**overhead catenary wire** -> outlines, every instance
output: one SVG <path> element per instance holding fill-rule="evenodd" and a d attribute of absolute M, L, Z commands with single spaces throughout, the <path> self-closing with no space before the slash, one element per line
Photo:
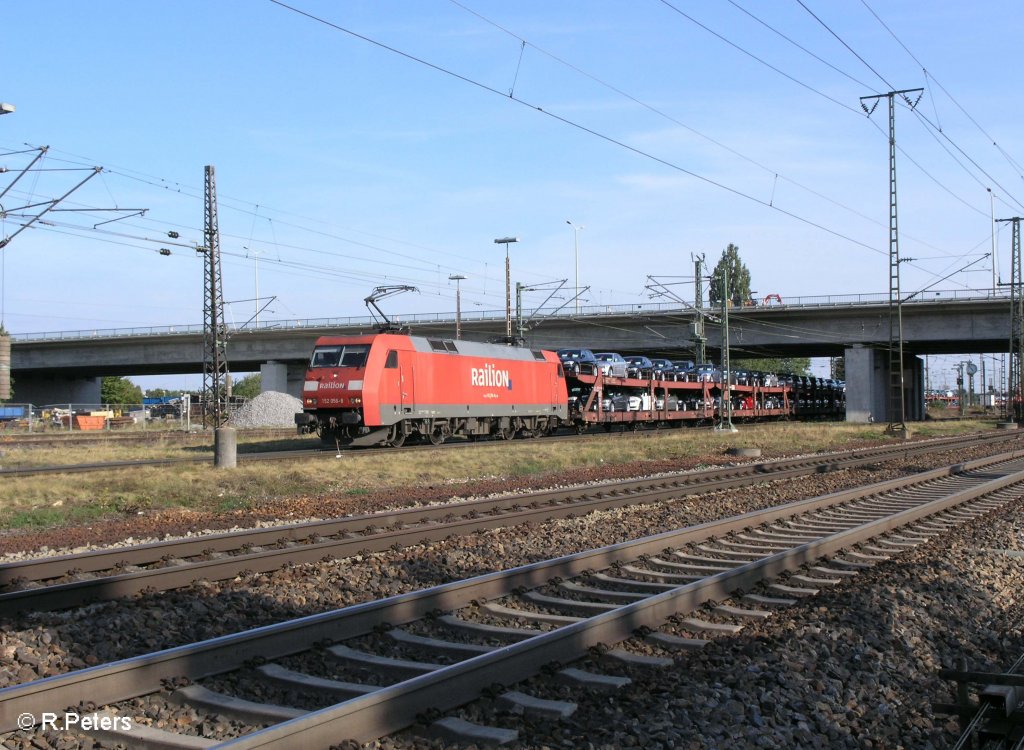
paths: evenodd
<path fill-rule="evenodd" d="M 823 94 L 813 87 L 800 81 L 759 57 L 751 53 L 681 10 L 666 0 L 660 1 L 694 24 L 773 71 L 832 102 L 840 104 L 843 108 L 854 112 L 860 117 L 860 112 L 828 95 Z M 982 216 L 987 214 L 956 193 L 936 177 L 898 143 L 897 150 L 925 176 L 946 193 L 970 210 Z M 788 37 L 780 34 L 786 40 L 817 59 L 821 59 Z M 888 139 L 888 136 L 879 124 L 869 120 L 878 133 Z M 901 232 L 902 236 L 913 239 L 912 235 Z M 913 267 L 926 273 L 930 272 L 918 266 Z"/>
<path fill-rule="evenodd" d="M 1009 196 L 1007 189 L 955 142 L 950 138 L 948 134 L 929 119 L 915 107 L 911 107 L 917 117 L 933 129 L 976 168 L 990 180 L 990 184 L 997 186 Z M 884 76 L 880 73 L 834 30 L 817 15 L 801 0 L 795 0 L 799 5 L 820 24 L 887 86 L 890 91 L 895 89 Z M 954 160 L 983 187 L 987 187 L 984 183 L 969 171 L 959 160 Z M 867 5 L 863 3 L 877 20 L 882 21 Z M 895 38 L 895 34 L 883 23 L 883 27 Z M 1024 207 L 1013 197 L 1014 202 L 1019 206 Z M 903 48 L 909 52 L 905 46 L 897 39 Z M 911 55 L 914 60 L 920 65 L 915 56 Z M 922 71 L 926 72 L 922 64 Z"/>
<path fill-rule="evenodd" d="M 256 209 L 257 213 L 260 209 L 259 208 L 259 204 L 257 204 Z M 769 201 L 769 204 L 774 203 L 774 201 Z M 251 236 L 251 231 L 250 234 Z M 371 244 L 373 243 L 368 243 Z"/>
<path fill-rule="evenodd" d="M 992 144 L 1013 168 L 1018 172 L 1020 177 L 1024 180 L 1024 168 L 1005 151 L 995 140 L 960 103 L 956 98 L 952 96 L 938 80 L 929 72 L 925 66 L 882 19 L 865 0 L 860 0 L 864 6 L 879 23 L 921 68 L 926 77 L 934 83 L 956 106 L 968 119 Z"/>
<path fill-rule="evenodd" d="M 414 255 L 397 251 L 387 247 L 292 221 L 278 219 L 275 224 L 358 247 L 423 264 L 418 270 L 434 272 L 439 264 L 423 260 L 423 253 Z M 272 223 L 274 218 L 264 215 L 272 212 L 285 216 L 292 216 L 301 221 L 329 226 L 328 222 L 322 220 L 272 208 L 263 204 L 227 196 L 218 196 L 221 211 L 233 211 L 248 215 L 256 215 L 255 206 L 260 206 L 265 218 Z M 121 168 L 105 169 L 108 173 L 140 181 L 144 184 L 160 187 L 173 186 L 175 193 L 201 201 L 202 193 L 180 183 L 151 176 L 140 177 L 129 174 Z M 364 232 L 359 233 L 429 252 L 431 256 L 447 256 L 463 261 L 458 265 L 445 264 L 441 267 L 448 272 L 465 270 L 466 263 L 479 263 L 479 258 L 439 250 L 414 243 Z M 270 223 L 275 246 L 323 255 L 365 261 L 366 256 L 358 256 L 277 241 L 275 225 Z M 414 267 L 383 260 L 377 254 L 373 259 L 373 264 L 410 268 Z M 530 279 L 548 281 L 551 277 L 527 271 L 519 272 Z M 198 228 L 179 224 L 167 225 L 177 230 L 188 230 L 199 236 Z M 222 236 L 248 241 L 248 237 L 222 231 Z M 145 217 L 144 221 L 157 225 L 161 223 L 151 217 Z M 77 159 L 86 158 L 71 154 L 67 154 Z M 75 165 L 80 162 L 64 160 Z M 627 294 L 620 289 L 619 293 Z"/>
<path fill-rule="evenodd" d="M 937 178 L 899 144 L 896 145 L 899 152 L 940 189 L 969 209 L 982 216 L 986 215 L 984 211 L 971 204 L 964 198 L 958 195 L 949 187 Z M 730 2 L 750 17 L 771 30 L 785 40 L 805 53 L 854 81 L 859 81 L 804 47 L 788 36 L 780 32 L 749 11 L 740 7 L 730 0 Z M 738 45 L 730 41 L 723 36 L 697 21 L 691 16 L 680 11 L 665 1 L 661 1 L 678 11 L 681 15 L 733 47 L 742 51 L 775 72 L 779 72 L 778 68 L 747 52 Z M 825 28 L 848 49 L 850 48 L 836 33 L 808 9 L 809 13 Z M 873 121 L 869 120 L 881 136 L 889 138 L 882 127 Z M 800 84 L 815 93 L 821 93 L 807 84 Z M 835 98 L 827 95 L 823 97 L 834 103 L 838 102 Z M 859 116 L 861 112 L 842 104 L 844 108 L 852 110 Z M 786 79 L 795 80 L 793 76 L 781 73 Z M 904 237 L 914 239 L 911 235 L 901 232 Z M 865 88 L 874 89 L 874 87 L 864 84 Z M 856 52 L 850 49 L 858 58 L 862 59 Z M 873 70 L 870 65 L 865 62 L 868 67 Z"/>
<path fill-rule="evenodd" d="M 693 127 L 661 109 L 650 104 L 541 47 L 457 0 L 448 0 L 454 5 L 558 63 L 658 116 L 682 128 L 704 140 L 773 176 L 773 186 L 780 179 L 860 218 L 879 226 L 888 226 L 883 222 L 790 177 L 775 168 L 766 165 L 752 157 Z M 734 2 L 729 0 L 732 4 L 758 22 L 830 67 L 842 72 L 826 61 L 815 55 Z M 909 234 L 903 234 L 906 238 L 935 250 L 941 250 L 928 242 Z M 774 186 L 773 193 L 768 205 L 774 208 Z M 860 83 L 847 74 L 842 73 L 854 81 Z M 918 167 L 926 174 L 924 167 Z"/>
<path fill-rule="evenodd" d="M 773 201 L 766 202 L 755 198 L 750 196 L 746 196 L 743 194 L 739 194 L 752 199 L 756 201 L 762 205 L 767 206 L 767 207 L 775 210 L 776 206 L 773 205 Z M 421 63 L 426 65 L 430 65 L 438 70 L 442 70 L 443 72 L 451 74 L 451 72 L 450 71 L 446 71 L 430 64 L 426 63 L 427 62 L 418 58 L 413 58 L 420 62 Z M 300 11 L 285 4 L 279 2 L 278 4 L 288 8 L 295 11 L 295 12 L 299 12 L 305 14 L 305 15 L 309 15 L 308 13 L 304 13 L 304 11 Z M 827 227 L 824 227 L 819 224 L 815 222 L 809 222 L 813 225 L 823 228 L 824 231 L 829 231 Z M 166 186 L 169 184 L 166 180 L 162 180 L 158 183 L 155 182 L 155 184 L 160 184 Z M 867 248 L 875 252 L 883 252 L 879 250 L 865 245 Z M 458 76 L 464 80 L 471 82 L 473 82 L 464 77 Z M 845 239 L 848 239 L 854 242 L 857 242 L 851 238 L 847 238 L 844 236 Z M 181 190 L 181 186 L 180 183 L 177 187 L 179 191 Z M 796 217 L 801 220 L 806 220 L 802 218 L 804 217 Z M 348 238 L 341 238 L 344 240 L 348 241 Z M 348 34 L 348 30 L 341 30 L 346 32 Z M 322 19 L 318 19 L 316 20 L 321 20 L 322 23 L 324 23 Z M 136 174 L 134 178 L 139 178 Z M 399 50 L 391 50 L 396 52 Z M 369 39 L 368 39 L 368 41 L 374 41 Z M 698 175 L 693 175 L 698 177 L 700 176 Z M 783 211 L 783 213 L 788 213 L 784 211 Z M 862 243 L 858 243 L 862 245 L 864 244 Z M 410 55 L 406 55 L 409 56 L 412 58 Z M 725 186 L 723 185 L 718 185 L 721 186 Z M 388 252 L 392 252 L 390 251 L 385 251 Z M 381 46 L 385 46 L 387 45 L 383 45 Z M 728 190 L 727 185 L 726 188 Z M 927 271 L 926 269 L 926 273 L 928 273 Z M 671 8 L 671 3 L 670 6 Z M 526 102 L 521 102 L 524 103 Z M 575 123 L 570 123 L 573 124 Z"/>
<path fill-rule="evenodd" d="M 579 131 L 718 188 L 729 193 L 785 215 L 799 222 L 878 254 L 887 254 L 885 251 L 794 212 L 770 205 L 767 201 L 670 161 L 568 118 L 545 109 L 513 95 L 509 95 L 491 86 L 377 40 L 279 0 L 267 0 L 275 5 L 327 27 L 350 36 L 487 92 L 512 101 Z M 854 111 L 852 107 L 839 103 L 843 106 Z"/>

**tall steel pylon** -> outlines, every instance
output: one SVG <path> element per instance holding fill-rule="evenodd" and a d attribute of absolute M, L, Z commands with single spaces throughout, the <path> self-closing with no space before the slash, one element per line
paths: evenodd
<path fill-rule="evenodd" d="M 722 339 L 721 352 L 721 369 L 722 373 L 720 419 L 714 430 L 728 432 L 737 432 L 732 420 L 730 342 L 729 331 L 729 305 L 731 301 L 729 295 L 729 280 L 728 265 L 724 263 L 720 279 L 721 287 L 722 317 L 721 330 Z"/>
<path fill-rule="evenodd" d="M 227 418 L 222 391 L 226 386 L 229 375 L 226 349 L 227 333 L 224 316 L 215 177 L 214 166 L 207 165 L 205 169 L 204 247 L 198 249 L 204 256 L 204 321 L 203 338 L 204 350 L 203 373 L 203 423 L 218 429 Z"/>
<path fill-rule="evenodd" d="M 1010 219 L 1001 219 L 997 222 L 1012 222 L 1011 296 L 1011 319 L 1009 349 L 1010 355 L 1009 377 L 1006 397 L 1008 418 L 1020 424 L 1024 419 L 1024 350 L 1024 288 L 1022 284 L 1022 267 L 1020 241 L 1020 225 L 1021 217 L 1014 217 Z"/>
<path fill-rule="evenodd" d="M 704 254 L 694 256 L 695 271 L 694 282 L 694 306 L 696 313 L 694 325 L 695 359 L 697 364 L 702 364 L 706 362 L 706 341 L 703 307 L 703 287 L 702 266 L 706 263 Z"/>
<path fill-rule="evenodd" d="M 900 262 L 898 242 L 896 160 L 895 119 L 895 96 L 902 96 L 912 110 L 916 105 L 924 89 L 917 88 L 890 92 L 886 94 L 861 97 L 861 106 L 870 117 L 880 98 L 887 98 L 889 117 L 889 168 L 890 202 L 889 263 L 889 376 L 888 425 L 886 433 L 907 437 L 903 361 L 902 303 L 900 288 Z M 918 99 L 912 102 L 909 98 L 910 93 L 918 93 Z M 874 103 L 869 110 L 865 102 L 874 99 Z"/>

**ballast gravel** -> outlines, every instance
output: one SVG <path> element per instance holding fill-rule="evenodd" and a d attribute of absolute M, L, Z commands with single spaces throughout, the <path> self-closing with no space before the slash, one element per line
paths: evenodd
<path fill-rule="evenodd" d="M 950 685 L 937 679 L 936 671 L 964 655 L 973 669 L 1003 670 L 1024 651 L 1024 563 L 1018 554 L 1024 549 L 1024 501 L 1019 499 L 1003 510 L 957 529 L 759 623 L 748 624 L 740 635 L 717 639 L 702 651 L 674 656 L 674 667 L 656 670 L 581 666 L 630 676 L 633 685 L 612 696 L 569 690 L 539 676 L 516 688 L 539 696 L 579 702 L 577 714 L 562 723 L 507 716 L 483 700 L 456 712 L 470 720 L 520 728 L 519 748 L 765 748 L 769 747 L 946 748 L 956 742 L 956 722 L 931 714 L 930 702 L 951 700 Z M 494 570 L 496 560 L 509 567 L 857 485 L 974 457 L 958 453 L 886 464 L 637 508 L 620 508 L 576 518 L 489 531 L 428 545 L 239 577 L 233 581 L 197 584 L 189 589 L 0 621 L 0 687 L 294 617 L 386 596 Z M 16 732 L 0 738 L 5 747 L 76 747 L 90 742 L 69 734 Z M 373 744 L 382 748 L 448 748 L 442 741 L 402 735 Z M 147 723 L 181 721 L 181 708 L 146 703 Z M 648 647 L 628 644 L 629 648 L 665 655 Z M 216 737 L 216 720 L 204 725 Z"/>

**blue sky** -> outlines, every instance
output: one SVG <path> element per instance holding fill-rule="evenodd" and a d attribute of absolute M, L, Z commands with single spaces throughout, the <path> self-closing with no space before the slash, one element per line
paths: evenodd
<path fill-rule="evenodd" d="M 277 296 L 262 319 L 364 315 L 363 299 L 376 284 L 413 284 L 421 291 L 391 299 L 386 309 L 400 315 L 454 309 L 452 274 L 461 274 L 464 310 L 498 310 L 504 306 L 503 251 L 492 239 L 512 235 L 512 279 L 532 285 L 564 278 L 575 285 L 572 219 L 579 230 L 580 283 L 592 287 L 583 304 L 628 304 L 648 302 L 647 276 L 692 275 L 691 252 L 704 252 L 712 266 L 728 242 L 738 244 L 758 295 L 804 296 L 888 291 L 888 152 L 885 102 L 868 119 L 858 97 L 899 88 L 925 87 L 917 111 L 897 109 L 900 229 L 904 292 L 921 289 L 989 252 L 992 206 L 998 218 L 1024 213 L 1022 106 L 1015 74 L 1023 23 L 1015 3 L 851 0 L 560 2 L 293 0 L 293 7 L 435 66 L 431 67 L 266 0 L 223 2 L 40 2 L 5 4 L 0 99 L 18 108 L 0 119 L 0 148 L 8 152 L 49 144 L 46 168 L 105 167 L 61 207 L 148 209 L 146 214 L 91 228 L 118 213 L 51 213 L 52 224 L 25 230 L 3 250 L 3 322 L 12 333 L 195 323 L 202 320 L 202 263 L 189 246 L 202 242 L 204 164 L 216 166 L 226 300 L 254 297 L 257 252 L 260 294 Z M 0 201 L 7 208 L 58 196 L 88 173 L 60 171 L 29 176 Z M 986 258 L 935 288 L 990 288 L 992 265 Z M 1009 232 L 999 230 L 1001 277 L 1009 277 Z M 241 324 L 252 314 L 252 301 L 229 305 L 229 317 Z M 9 170 L 25 165 L 31 154 L 0 157 Z M 7 236 L 19 227 L 13 215 L 2 224 Z M 174 229 L 184 247 L 170 244 L 165 232 Z"/>

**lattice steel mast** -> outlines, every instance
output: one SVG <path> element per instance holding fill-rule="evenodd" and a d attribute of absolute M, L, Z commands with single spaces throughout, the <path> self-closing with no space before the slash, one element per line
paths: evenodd
<path fill-rule="evenodd" d="M 728 264 L 723 264 L 720 280 L 721 286 L 722 319 L 721 326 L 722 343 L 721 348 L 721 369 L 722 373 L 720 415 L 719 423 L 715 429 L 720 431 L 733 432 L 738 431 L 732 423 L 731 370 L 729 324 L 728 320 L 730 299 L 729 276 Z"/>
<path fill-rule="evenodd" d="M 695 359 L 698 364 L 706 363 L 706 342 L 703 306 L 703 278 L 701 274 L 705 259 L 704 253 L 694 257 L 695 272 L 694 283 L 694 306 L 696 310 L 696 315 L 694 325 Z"/>
<path fill-rule="evenodd" d="M 1007 400 L 1008 417 L 1019 423 L 1024 421 L 1024 362 L 1024 293 L 1020 241 L 1020 225 L 1021 217 L 1014 217 L 1010 219 L 1001 219 L 996 221 L 1012 223 L 1012 249 L 1010 294 L 1011 302 L 1011 319 L 1009 349 L 1010 353 L 1010 361 Z"/>
<path fill-rule="evenodd" d="M 889 168 L 890 202 L 889 265 L 889 388 L 887 433 L 907 436 L 903 364 L 902 300 L 900 290 L 900 262 L 898 240 L 896 162 L 895 119 L 895 96 L 902 96 L 910 108 L 914 109 L 924 89 L 917 88 L 890 92 L 886 94 L 861 97 L 861 106 L 870 117 L 881 97 L 887 98 L 889 115 Z M 918 93 L 918 99 L 912 102 L 907 94 Z M 870 110 L 865 103 L 869 100 L 875 100 Z"/>
<path fill-rule="evenodd" d="M 228 376 L 228 363 L 226 350 L 227 332 L 224 316 L 215 177 L 214 167 L 209 165 L 205 167 L 205 196 L 204 247 L 198 249 L 204 256 L 204 329 L 203 340 L 204 350 L 203 373 L 203 414 L 204 426 L 209 424 L 216 428 L 223 424 L 227 417 L 222 391 L 226 387 Z"/>

